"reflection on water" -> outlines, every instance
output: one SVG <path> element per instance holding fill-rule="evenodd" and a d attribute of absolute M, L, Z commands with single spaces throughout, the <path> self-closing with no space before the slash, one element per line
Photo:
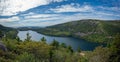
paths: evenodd
<path fill-rule="evenodd" d="M 54 40 L 52 39 L 56 39 L 59 43 L 66 43 L 66 45 L 71 45 L 74 50 L 78 50 L 76 49 L 81 48 L 83 50 L 89 50 L 89 51 L 94 49 L 94 48 L 98 46 L 102 45 L 104 44 L 95 43 L 86 41 L 81 39 L 77 39 L 72 37 L 61 37 L 49 36 L 38 33 L 34 31 L 29 30 L 29 31 L 19 31 L 18 35 L 21 40 L 22 40 L 26 39 L 26 35 L 28 32 L 31 34 L 29 35 L 33 37 L 30 39 L 37 41 L 38 41 L 43 37 L 44 37 L 48 40 L 47 41 L 48 44 L 52 42 Z"/>

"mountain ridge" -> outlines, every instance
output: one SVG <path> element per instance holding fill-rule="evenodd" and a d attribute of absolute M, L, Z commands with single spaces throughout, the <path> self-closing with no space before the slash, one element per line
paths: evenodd
<path fill-rule="evenodd" d="M 110 21 L 96 20 L 91 19 L 87 19 L 85 20 L 81 20 L 69 22 L 61 24 L 51 26 L 45 27 L 47 28 L 33 29 L 34 30 L 38 32 L 46 35 L 59 36 L 70 36 L 78 38 L 80 38 L 90 41 L 96 42 L 100 42 L 104 43 L 105 41 L 105 43 L 111 40 L 115 34 L 116 35 L 118 33 L 120 33 L 120 21 L 118 20 L 111 21 L 110 19 Z"/>
<path fill-rule="evenodd" d="M 9 27 L 6 27 L 2 25 L 0 25 L 0 37 L 6 36 L 7 37 L 12 38 L 16 38 L 17 37 L 17 33 L 18 33 L 17 29 Z"/>

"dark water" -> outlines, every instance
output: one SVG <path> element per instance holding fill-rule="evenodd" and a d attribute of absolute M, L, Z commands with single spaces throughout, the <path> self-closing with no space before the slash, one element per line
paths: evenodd
<path fill-rule="evenodd" d="M 26 33 L 30 32 L 29 33 L 31 34 L 29 35 L 33 37 L 30 39 L 37 41 L 38 41 L 43 37 L 44 37 L 48 40 L 47 41 L 48 44 L 52 42 L 54 40 L 52 39 L 56 39 L 59 43 L 66 43 L 66 45 L 71 45 L 73 49 L 74 50 L 78 50 L 76 49 L 81 48 L 83 50 L 89 50 L 90 51 L 94 49 L 95 47 L 103 45 L 104 46 L 103 44 L 95 43 L 86 41 L 81 39 L 77 39 L 72 37 L 61 37 L 49 36 L 38 33 L 34 31 L 28 30 L 30 31 L 19 31 L 18 35 L 21 40 L 27 39 L 26 38 Z"/>

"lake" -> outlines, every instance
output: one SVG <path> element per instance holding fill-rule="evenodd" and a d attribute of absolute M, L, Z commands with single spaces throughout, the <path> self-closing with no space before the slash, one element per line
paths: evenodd
<path fill-rule="evenodd" d="M 50 36 L 44 35 L 36 32 L 36 31 L 29 30 L 27 31 L 20 31 L 18 32 L 18 36 L 21 40 L 25 40 L 26 38 L 26 34 L 29 32 L 30 35 L 32 40 L 37 41 L 41 41 L 39 40 L 43 37 L 45 37 L 47 41 L 45 41 L 49 44 L 52 43 L 53 39 L 57 40 L 59 43 L 65 43 L 66 45 L 70 45 L 75 52 L 78 48 L 81 48 L 81 50 L 87 51 L 85 50 L 89 51 L 93 51 L 91 50 L 95 49 L 95 47 L 103 45 L 101 46 L 106 46 L 104 44 L 96 43 L 86 41 L 86 40 L 74 38 L 72 37 L 62 37 Z"/>

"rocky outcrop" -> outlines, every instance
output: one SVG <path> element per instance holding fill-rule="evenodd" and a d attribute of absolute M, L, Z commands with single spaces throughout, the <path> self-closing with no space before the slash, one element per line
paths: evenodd
<path fill-rule="evenodd" d="M 80 32 L 78 32 L 76 33 L 74 34 L 81 37 L 94 33 L 92 32 L 84 33 Z"/>
<path fill-rule="evenodd" d="M 7 50 L 6 46 L 0 41 L 0 50 L 2 50 L 6 52 Z"/>

